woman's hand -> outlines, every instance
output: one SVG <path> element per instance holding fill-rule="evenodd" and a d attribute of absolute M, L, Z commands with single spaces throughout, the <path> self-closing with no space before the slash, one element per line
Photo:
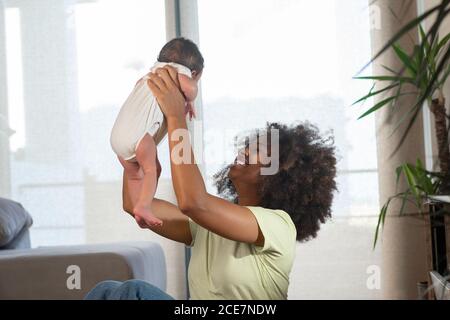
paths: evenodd
<path fill-rule="evenodd" d="M 177 70 L 172 67 L 166 65 L 165 67 L 156 69 L 154 73 L 151 73 L 148 81 L 148 85 L 159 104 L 162 111 L 167 118 L 185 119 L 185 109 L 186 101 L 180 89 Z"/>

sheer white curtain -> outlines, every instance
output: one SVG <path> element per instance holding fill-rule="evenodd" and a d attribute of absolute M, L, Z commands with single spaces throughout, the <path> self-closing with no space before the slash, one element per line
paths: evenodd
<path fill-rule="evenodd" d="M 374 118 L 356 121 L 362 110 L 349 105 L 369 89 L 364 83 L 351 80 L 356 72 L 370 60 L 370 10 L 367 0 L 287 0 L 217 1 L 199 0 L 199 17 L 200 41 L 206 63 L 202 81 L 206 172 L 209 177 L 223 165 L 233 160 L 233 136 L 241 131 L 264 126 L 267 121 L 289 123 L 307 120 L 317 125 L 322 131 L 333 130 L 339 154 L 338 188 L 333 207 L 333 219 L 323 226 L 317 239 L 297 245 L 297 256 L 291 277 L 289 299 L 329 298 L 336 299 L 354 298 L 361 299 L 379 297 L 380 291 L 366 285 L 368 278 L 379 265 L 380 254 L 371 250 L 378 209 L 378 190 Z"/>
<path fill-rule="evenodd" d="M 86 1 L 68 0 L 8 1 L 4 3 L 4 22 L 0 26 L 6 42 L 1 41 L 0 58 L 6 55 L 6 70 L 1 69 L 1 77 L 8 80 L 0 86 L 7 92 L 8 99 L 1 101 L 0 126 L 2 137 L 6 136 L 5 119 L 14 133 L 9 140 L 8 161 L 2 161 L 1 178 L 9 181 L 7 195 L 23 204 L 33 216 L 34 224 L 31 230 L 32 246 L 142 240 L 156 240 L 163 245 L 167 260 L 168 292 L 179 298 L 185 297 L 184 264 L 184 246 L 161 238 L 150 231 L 140 230 L 132 219 L 121 210 L 121 185 L 122 171 L 109 144 L 109 134 L 120 107 L 139 77 L 146 73 L 155 60 L 160 49 L 166 41 L 165 1 L 127 0 L 102 0 Z M 163 197 L 170 195 L 170 178 L 166 145 L 159 150 L 163 157 L 163 175 L 158 192 Z M 2 147 L 8 139 L 2 138 Z"/>
<path fill-rule="evenodd" d="M 9 126 L 8 117 L 6 75 L 6 54 L 4 26 L 5 22 L 4 9 L 4 5 L 3 1 L 0 1 L 0 175 L 0 195 L 9 196 L 10 192 L 10 184 L 9 153 L 9 139 L 11 134 L 13 133 Z"/>

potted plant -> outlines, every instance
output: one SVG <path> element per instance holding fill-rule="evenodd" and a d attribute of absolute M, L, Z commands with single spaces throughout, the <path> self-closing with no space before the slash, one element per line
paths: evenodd
<path fill-rule="evenodd" d="M 398 150 L 423 107 L 428 107 L 434 116 L 435 124 L 435 134 L 438 147 L 438 154 L 440 165 L 440 172 L 431 172 L 426 170 L 420 160 L 413 164 L 406 163 L 397 168 L 397 182 L 401 179 L 405 179 L 408 187 L 397 194 L 391 196 L 381 208 L 375 233 L 374 244 L 375 248 L 379 235 L 380 229 L 384 224 L 387 211 L 392 200 L 399 198 L 402 202 L 400 216 L 404 213 L 405 204 L 410 201 L 417 207 L 420 216 L 428 215 L 433 229 L 433 235 L 441 235 L 433 238 L 433 246 L 439 246 L 437 256 L 435 247 L 433 251 L 433 265 L 438 272 L 445 273 L 447 268 L 445 242 L 445 227 L 444 216 L 448 213 L 447 206 L 442 203 L 443 198 L 435 196 L 450 195 L 450 155 L 448 135 L 450 129 L 447 121 L 450 117 L 446 113 L 445 104 L 446 100 L 443 88 L 450 74 L 450 63 L 447 55 L 449 51 L 450 33 L 441 39 L 438 34 L 425 33 L 419 25 L 419 31 L 420 44 L 415 46 L 412 54 L 409 54 L 394 42 L 390 46 L 402 64 L 401 70 L 397 71 L 385 66 L 386 74 L 373 76 L 360 76 L 355 78 L 375 82 L 369 92 L 353 104 L 358 104 L 376 96 L 382 97 L 377 103 L 361 115 L 359 119 L 363 118 L 382 108 L 395 108 L 399 97 L 413 94 L 416 98 L 415 102 L 402 116 L 395 129 L 406 124 L 406 129 L 399 144 L 394 150 Z M 442 244 L 442 232 L 444 232 L 444 240 Z"/>

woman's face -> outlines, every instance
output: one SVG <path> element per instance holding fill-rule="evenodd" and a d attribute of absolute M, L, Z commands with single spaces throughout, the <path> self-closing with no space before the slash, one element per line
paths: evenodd
<path fill-rule="evenodd" d="M 234 163 L 230 168 L 228 175 L 232 182 L 236 185 L 236 183 L 254 184 L 258 184 L 260 177 L 261 170 L 262 164 L 261 164 L 257 146 L 250 144 L 250 146 L 243 148 L 239 151 Z"/>

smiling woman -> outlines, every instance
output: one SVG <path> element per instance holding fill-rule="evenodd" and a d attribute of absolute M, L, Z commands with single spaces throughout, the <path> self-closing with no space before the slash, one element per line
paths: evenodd
<path fill-rule="evenodd" d="M 266 132 L 270 135 L 270 131 L 277 130 L 279 139 L 277 143 L 279 156 L 279 170 L 273 175 L 261 175 L 261 181 L 257 190 L 261 200 L 261 206 L 272 209 L 281 209 L 289 213 L 297 229 L 297 241 L 306 241 L 316 237 L 322 223 L 331 218 L 331 207 L 336 186 L 336 166 L 335 149 L 332 136 L 322 137 L 316 127 L 308 123 L 289 126 L 276 123 L 269 123 L 265 129 L 257 132 Z M 258 153 L 250 148 L 250 139 L 257 139 L 257 135 L 249 138 L 245 148 L 244 165 L 240 164 L 225 167 L 214 176 L 219 195 L 239 204 L 239 198 L 235 180 L 250 179 L 259 175 L 258 171 L 247 169 L 249 163 L 258 163 Z"/>

